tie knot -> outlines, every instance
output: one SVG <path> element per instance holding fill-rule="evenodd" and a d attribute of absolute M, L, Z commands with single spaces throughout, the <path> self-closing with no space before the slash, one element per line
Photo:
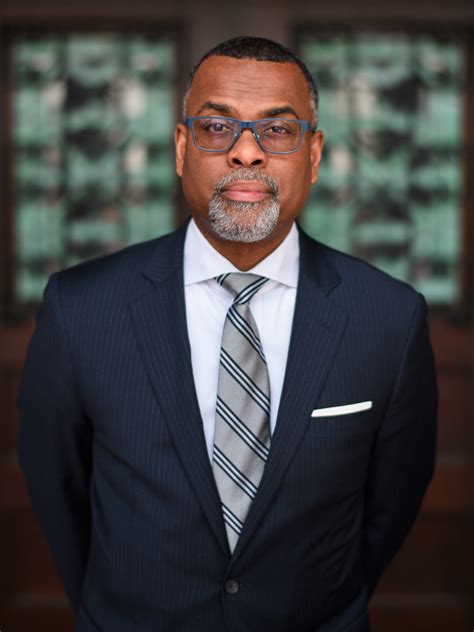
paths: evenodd
<path fill-rule="evenodd" d="M 227 273 L 215 277 L 216 281 L 231 293 L 235 295 L 233 304 L 247 304 L 268 280 L 268 278 L 248 273 Z"/>

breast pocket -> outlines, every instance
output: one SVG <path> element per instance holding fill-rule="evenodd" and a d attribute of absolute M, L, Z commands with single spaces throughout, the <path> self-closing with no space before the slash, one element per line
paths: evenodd
<path fill-rule="evenodd" d="M 357 410 L 342 414 L 324 414 L 324 411 L 332 411 L 332 409 L 315 409 L 309 422 L 308 430 L 309 434 L 314 433 L 323 436 L 331 437 L 336 441 L 346 441 L 352 437 L 363 436 L 372 433 L 378 428 L 379 422 L 379 417 L 371 406 L 371 409 L 361 410 Z"/>
<path fill-rule="evenodd" d="M 298 459 L 301 466 L 300 471 L 305 473 L 305 483 L 317 489 L 321 499 L 330 502 L 347 495 L 355 493 L 363 487 L 373 445 L 379 425 L 379 420 L 372 410 L 336 416 L 316 417 L 309 420 L 307 429 L 298 453 Z"/>

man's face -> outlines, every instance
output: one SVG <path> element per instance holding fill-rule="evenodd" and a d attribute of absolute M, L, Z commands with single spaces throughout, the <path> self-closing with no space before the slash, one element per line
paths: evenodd
<path fill-rule="evenodd" d="M 183 124 L 178 124 L 175 135 L 177 173 L 182 179 L 183 191 L 196 222 L 204 234 L 214 239 L 248 242 L 281 239 L 285 236 L 305 203 L 312 183 L 316 183 L 323 142 L 322 132 L 305 132 L 300 150 L 291 154 L 266 154 L 256 142 L 251 130 L 244 130 L 235 145 L 227 152 L 205 153 L 194 146 L 191 133 Z M 233 59 L 221 56 L 206 59 L 196 73 L 188 97 L 187 116 L 226 116 L 248 121 L 275 116 L 311 121 L 313 115 L 306 79 L 296 64 Z"/>

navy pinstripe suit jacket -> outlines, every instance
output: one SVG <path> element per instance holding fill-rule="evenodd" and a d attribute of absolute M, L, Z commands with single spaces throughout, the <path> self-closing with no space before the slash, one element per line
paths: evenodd
<path fill-rule="evenodd" d="M 436 377 L 427 328 L 425 300 L 413 290 L 362 262 L 314 242 L 300 230 L 301 264 L 287 369 L 270 456 L 258 492 L 233 555 L 229 555 L 219 501 L 205 445 L 203 430 L 194 386 L 186 324 L 182 262 L 185 226 L 171 234 L 52 275 L 27 355 L 18 401 L 21 416 L 20 457 L 31 499 L 69 597 L 77 613 L 77 632 L 197 631 L 264 632 L 365 632 L 369 629 L 367 600 L 386 565 L 399 547 L 416 516 L 435 464 Z M 372 409 L 342 416 L 311 418 L 313 409 L 372 400 Z"/>

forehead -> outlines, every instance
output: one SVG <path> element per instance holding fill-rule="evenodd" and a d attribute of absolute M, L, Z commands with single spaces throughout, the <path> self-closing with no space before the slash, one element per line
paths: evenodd
<path fill-rule="evenodd" d="M 201 65 L 195 75 L 188 97 L 187 116 L 196 116 L 206 101 L 225 104 L 240 118 L 257 118 L 266 110 L 278 107 L 291 107 L 301 119 L 309 119 L 311 115 L 311 106 L 307 82 L 300 68 L 294 63 L 267 62 L 252 60 L 242 60 L 221 56 L 207 58 Z"/>

